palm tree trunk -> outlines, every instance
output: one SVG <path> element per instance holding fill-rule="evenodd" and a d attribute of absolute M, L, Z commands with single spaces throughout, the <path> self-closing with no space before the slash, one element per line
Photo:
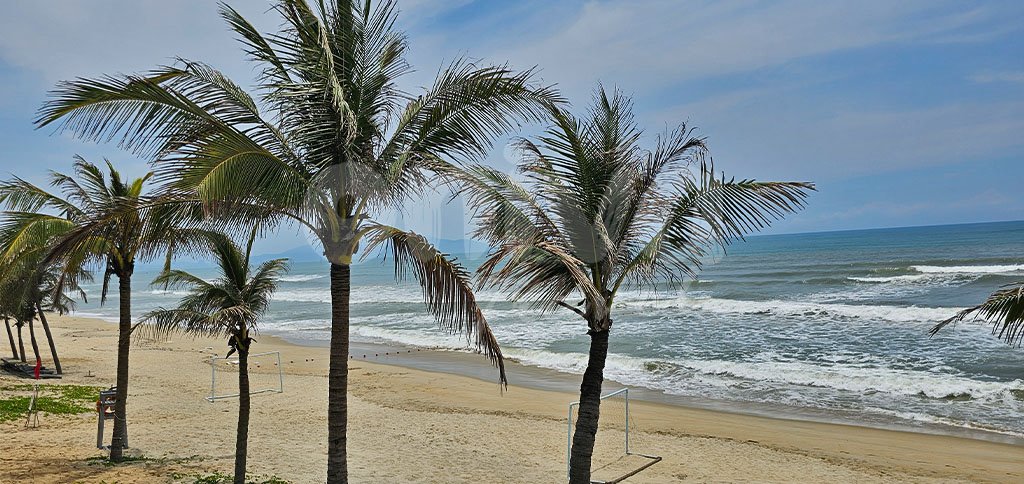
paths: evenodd
<path fill-rule="evenodd" d="M 56 374 L 61 375 L 62 373 L 62 369 L 52 334 L 49 328 L 47 320 L 40 304 L 37 303 L 36 305 L 41 323 L 46 337 L 54 364 Z"/>
<path fill-rule="evenodd" d="M 591 343 L 587 368 L 584 374 L 581 387 L 577 421 L 570 453 L 570 471 L 569 480 L 570 484 L 589 484 L 591 473 L 591 461 L 594 449 L 599 420 L 603 374 L 607 356 L 609 331 L 605 330 L 597 332 L 590 331 Z"/>
<path fill-rule="evenodd" d="M 332 484 L 344 484 L 348 482 L 347 465 L 347 389 L 348 379 L 350 282 L 351 274 L 350 265 L 331 263 L 331 272 L 332 332 L 331 331 L 328 403 L 328 464 L 327 483 Z"/>
<path fill-rule="evenodd" d="M 26 358 L 24 346 L 23 342 L 22 331 L 24 324 L 16 324 L 18 337 L 18 344 L 20 352 L 20 361 L 24 363 L 27 361 Z"/>
<path fill-rule="evenodd" d="M 247 443 L 250 413 L 250 390 L 248 370 L 248 359 L 249 348 L 245 346 L 244 338 L 241 337 L 238 351 L 239 367 L 239 406 L 236 439 L 236 449 L 234 473 L 234 484 L 245 484 L 247 452 Z"/>
<path fill-rule="evenodd" d="M 13 358 L 18 358 L 18 353 L 14 338 L 13 333 L 11 329 L 8 317 L 4 317 L 5 325 L 9 339 L 10 344 L 12 352 Z"/>
<path fill-rule="evenodd" d="M 126 414 L 126 406 L 128 395 L 128 380 L 130 341 L 132 327 L 131 314 L 131 275 L 119 275 L 119 327 L 117 357 L 115 418 L 110 450 L 110 461 L 119 463 L 123 457 L 123 450 L 126 446 L 127 437 Z"/>
<path fill-rule="evenodd" d="M 30 337 L 30 341 L 33 352 L 35 359 L 38 363 L 41 360 L 38 346 L 34 331 L 34 317 L 28 321 Z"/>

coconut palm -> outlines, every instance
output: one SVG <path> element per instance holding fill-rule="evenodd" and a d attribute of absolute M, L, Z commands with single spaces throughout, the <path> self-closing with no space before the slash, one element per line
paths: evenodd
<path fill-rule="evenodd" d="M 12 294 L 17 286 L 10 281 L 0 280 L 0 316 L 3 316 L 12 353 L 13 359 L 19 359 L 20 357 L 13 333 L 11 329 L 10 320 L 14 316 L 16 302 Z"/>
<path fill-rule="evenodd" d="M 153 281 L 154 285 L 187 289 L 188 293 L 174 309 L 159 308 L 146 314 L 141 320 L 151 323 L 153 329 L 160 332 L 179 331 L 193 335 L 226 335 L 231 339 L 232 347 L 237 349 L 238 359 L 239 410 L 237 427 L 234 478 L 236 484 L 245 484 L 250 398 L 248 368 L 248 358 L 251 351 L 252 336 L 258 330 L 257 323 L 269 306 L 272 293 L 276 290 L 280 277 L 287 269 L 285 259 L 276 259 L 265 262 L 255 268 L 250 266 L 251 245 L 256 234 L 254 230 L 244 251 L 225 235 L 214 233 L 208 235 L 210 248 L 221 272 L 215 280 L 209 282 L 198 276 L 182 271 L 175 270 L 164 272 Z"/>
<path fill-rule="evenodd" d="M 4 313 L 3 318 L 5 323 L 5 327 L 8 337 L 12 352 L 12 358 L 18 358 L 18 353 L 17 348 L 11 328 L 10 323 L 10 319 L 8 315 Z"/>
<path fill-rule="evenodd" d="M 539 119 L 542 104 L 560 101 L 553 89 L 535 86 L 533 71 L 517 73 L 504 66 L 482 66 L 460 58 L 443 67 L 432 85 L 415 96 L 399 89 L 395 82 L 408 71 L 405 35 L 395 28 L 397 10 L 393 2 L 322 1 L 312 7 L 304 0 L 278 0 L 273 8 L 284 18 L 280 32 L 264 36 L 232 8 L 223 5 L 220 13 L 239 37 L 248 56 L 259 65 L 260 104 L 212 66 L 184 60 L 146 75 L 82 79 L 60 84 L 37 118 L 40 126 L 60 121 L 61 127 L 91 141 L 118 139 L 123 147 L 154 159 L 159 178 L 168 182 L 171 194 L 202 199 L 209 215 L 226 216 L 246 227 L 255 221 L 237 216 L 236 208 L 261 207 L 271 222 L 292 222 L 310 230 L 321 243 L 331 267 L 332 325 L 328 399 L 328 482 L 347 482 L 347 404 L 350 266 L 364 238 L 373 246 L 389 245 L 403 268 L 396 275 L 410 275 L 422 285 L 428 306 L 445 329 L 466 334 L 497 366 L 504 382 L 501 353 L 474 298 L 466 272 L 418 235 L 375 222 L 372 217 L 401 206 L 404 201 L 420 193 L 443 159 L 465 161 L 485 156 L 494 138 L 516 127 L 517 122 Z M 264 117 L 260 105 L 274 115 Z"/>
<path fill-rule="evenodd" d="M 963 310 L 952 317 L 939 323 L 930 330 L 930 334 L 934 335 L 947 326 L 963 321 L 972 316 L 993 323 L 993 333 L 1010 345 L 1021 346 L 1024 341 L 1024 283 L 1017 283 L 1004 286 L 992 294 L 982 303 L 976 306 Z"/>
<path fill-rule="evenodd" d="M 684 125 L 659 137 L 650 152 L 640 148 L 641 131 L 634 122 L 629 99 L 617 92 L 610 95 L 601 87 L 589 114 L 581 120 L 554 106 L 550 112 L 553 124 L 537 142 L 522 140 L 519 145 L 525 157 L 518 167 L 526 178 L 522 182 L 482 164 L 466 170 L 452 170 L 466 184 L 478 225 L 476 235 L 496 247 L 477 271 L 481 285 L 510 289 L 512 299 L 527 299 L 542 310 L 566 309 L 585 320 L 590 338 L 589 358 L 580 389 L 580 402 L 570 458 L 570 482 L 589 483 L 592 456 L 598 424 L 603 371 L 608 350 L 614 300 L 622 287 L 649 287 L 659 282 L 672 284 L 684 276 L 695 276 L 707 252 L 762 228 L 784 215 L 801 208 L 812 184 L 796 182 L 763 182 L 718 178 L 707 160 L 705 141 Z"/>
<path fill-rule="evenodd" d="M 126 411 L 130 344 L 133 327 L 131 316 L 131 281 L 136 262 L 166 253 L 175 244 L 184 244 L 183 231 L 178 231 L 168 222 L 167 211 L 152 209 L 152 196 L 144 191 L 151 174 L 127 182 L 108 160 L 107 171 L 77 156 L 73 166 L 73 175 L 51 172 L 51 185 L 57 188 L 60 194 L 52 193 L 18 177 L 0 183 L 0 204 L 7 206 L 1 244 L 6 250 L 5 257 L 26 252 L 47 249 L 43 263 L 59 268 L 58 273 L 49 280 L 54 294 L 64 294 L 86 267 L 96 264 L 103 269 L 101 303 L 105 302 L 111 277 L 118 277 L 119 316 L 117 356 L 115 422 L 110 454 L 110 460 L 121 461 L 126 437 Z"/>
<path fill-rule="evenodd" d="M 45 334 L 56 374 L 62 374 L 62 369 L 55 342 L 46 317 L 47 312 L 63 315 L 72 311 L 77 306 L 73 296 L 77 296 L 86 301 L 86 295 L 79 284 L 83 281 L 90 281 L 93 275 L 83 266 L 76 266 L 77 272 L 67 273 L 61 268 L 44 264 L 42 259 L 50 248 L 44 246 L 33 253 L 23 254 L 14 261 L 4 258 L 6 266 L 0 271 L 0 278 L 11 281 L 19 287 L 19 293 L 11 295 L 22 305 L 22 312 L 29 321 L 30 334 L 34 333 L 32 323 L 37 316 Z M 4 234 L 0 230 L 0 241 Z"/>

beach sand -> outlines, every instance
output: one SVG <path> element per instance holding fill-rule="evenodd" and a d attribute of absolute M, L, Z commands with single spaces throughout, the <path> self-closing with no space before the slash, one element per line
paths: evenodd
<path fill-rule="evenodd" d="M 503 393 L 496 382 L 389 365 L 383 356 L 374 361 L 351 360 L 349 412 L 349 463 L 352 482 L 565 482 L 566 404 L 576 399 L 571 386 L 563 392 L 539 390 L 512 385 Z M 633 483 L 690 482 L 952 482 L 965 481 L 1024 482 L 1024 447 L 963 438 L 751 416 L 636 401 L 631 403 L 634 451 L 661 455 L 665 459 L 626 481 Z M 67 417 L 42 415 L 39 429 L 24 429 L 22 421 L 0 424 L 0 482 L 173 482 L 171 475 L 232 471 L 236 400 L 208 403 L 211 353 L 224 354 L 224 340 L 171 336 L 168 341 L 141 341 L 132 348 L 129 411 L 129 454 L 147 459 L 111 467 L 90 459 L 104 454 L 95 448 L 95 414 Z M 248 468 L 252 474 L 273 475 L 296 483 L 323 482 L 326 474 L 326 348 L 298 346 L 264 334 L 253 351 L 280 351 L 285 364 L 285 392 L 253 396 Z M 74 317 L 51 318 L 65 373 L 63 383 L 109 386 L 114 381 L 116 325 L 98 320 Z M 601 446 L 597 466 L 614 461 L 622 441 L 610 427 Z M 254 372 L 273 372 L 272 362 L 266 358 Z M 623 422 L 610 404 L 606 413 L 612 424 Z M 0 385 L 26 382 L 0 373 Z M 622 469 L 641 463 L 636 456 L 617 463 Z M 486 361 L 479 357 L 466 362 L 486 367 Z M 620 469 L 603 469 L 600 476 L 609 477 Z"/>

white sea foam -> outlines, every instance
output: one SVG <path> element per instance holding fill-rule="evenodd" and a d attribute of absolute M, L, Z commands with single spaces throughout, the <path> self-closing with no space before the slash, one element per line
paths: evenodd
<path fill-rule="evenodd" d="M 1024 272 L 1024 264 L 1011 264 L 1009 265 L 989 265 L 967 266 L 937 266 L 923 265 L 911 266 L 911 269 L 924 274 L 955 274 L 959 273 L 970 274 L 1009 274 L 1013 273 Z"/>
<path fill-rule="evenodd" d="M 882 277 L 848 277 L 849 280 L 868 283 L 914 283 L 934 279 L 933 277 L 926 274 L 915 274 L 911 275 L 905 275 Z"/>
<path fill-rule="evenodd" d="M 937 374 L 931 372 L 845 365 L 825 365 L 813 362 L 779 361 L 752 362 L 746 361 L 699 360 L 687 360 L 680 363 L 684 366 L 705 374 L 724 376 L 763 383 L 767 382 L 827 388 L 860 393 L 882 392 L 890 394 L 910 396 L 922 396 L 938 399 L 962 397 L 985 400 L 997 400 L 1011 395 L 1011 390 L 1024 391 L 1024 381 L 1018 380 L 1007 382 L 979 381 L 967 377 L 949 374 Z"/>
<path fill-rule="evenodd" d="M 321 279 L 327 277 L 322 274 L 311 274 L 307 275 L 293 275 L 283 276 L 279 279 L 284 282 L 303 282 L 313 280 Z"/>
<path fill-rule="evenodd" d="M 956 419 L 917 412 L 896 411 L 888 409 L 876 407 L 865 407 L 864 409 L 870 412 L 896 417 L 901 419 L 931 424 L 939 424 L 973 430 L 977 430 L 1024 438 L 1024 433 L 976 423 L 960 419 Z"/>
<path fill-rule="evenodd" d="M 183 296 L 189 294 L 189 291 L 179 290 L 152 289 L 149 293 L 152 295 L 158 295 L 179 296 Z"/>
<path fill-rule="evenodd" d="M 760 314 L 782 316 L 838 317 L 842 318 L 897 322 L 940 321 L 957 312 L 961 308 L 929 308 L 910 306 L 872 305 L 859 305 L 836 303 L 820 303 L 779 300 L 753 301 L 716 298 L 691 298 L 683 296 L 678 298 L 628 301 L 627 305 L 631 305 L 661 308 L 679 308 L 727 314 Z"/>

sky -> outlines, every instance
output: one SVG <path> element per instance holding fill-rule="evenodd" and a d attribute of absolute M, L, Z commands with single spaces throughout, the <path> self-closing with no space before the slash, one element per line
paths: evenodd
<path fill-rule="evenodd" d="M 463 56 L 522 69 L 536 66 L 545 83 L 557 85 L 579 113 L 585 109 L 598 82 L 632 95 L 648 146 L 655 135 L 684 121 L 707 137 L 716 168 L 738 178 L 814 181 L 818 187 L 806 210 L 774 225 L 767 234 L 1024 219 L 1024 2 L 970 1 L 576 1 L 400 0 L 400 25 L 410 37 L 409 61 L 416 70 L 398 83 L 412 93 L 430 83 L 442 65 Z M 56 81 L 118 73 L 139 73 L 182 57 L 211 63 L 245 86 L 252 84 L 253 71 L 210 0 L 49 0 L 15 0 L 5 5 L 0 31 L 0 176 L 16 175 L 45 184 L 48 170 L 68 171 L 75 153 L 97 162 L 106 157 L 132 176 L 147 172 L 147 163 L 111 145 L 86 143 L 47 128 L 36 130 L 31 121 Z M 436 238 L 461 238 L 468 224 L 460 202 L 445 206 L 439 193 L 388 220 Z M 265 33 L 280 24 L 266 0 L 228 2 Z M 258 252 L 282 251 L 307 242 L 304 235 L 287 230 L 258 245 Z M 513 168 L 514 154 L 502 139 L 486 162 L 505 170 Z M 542 126 L 526 126 L 519 135 L 536 135 Z"/>

